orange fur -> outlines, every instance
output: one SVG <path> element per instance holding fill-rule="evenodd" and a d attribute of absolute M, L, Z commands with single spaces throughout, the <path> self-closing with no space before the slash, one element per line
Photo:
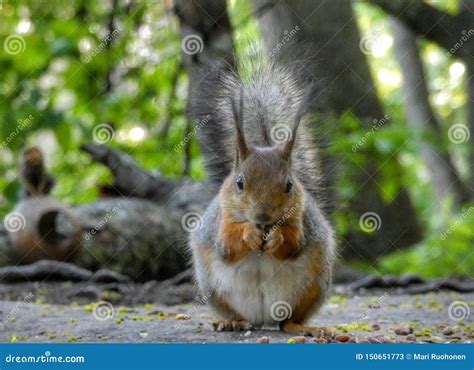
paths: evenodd
<path fill-rule="evenodd" d="M 283 226 L 279 228 L 284 240 L 283 244 L 273 253 L 274 257 L 279 260 L 284 260 L 297 257 L 299 253 L 300 238 L 301 232 L 299 228 L 295 226 Z"/>
<path fill-rule="evenodd" d="M 23 153 L 25 163 L 26 163 L 30 166 L 35 166 L 42 165 L 43 161 L 43 156 L 41 152 L 38 148 L 34 147 L 25 150 L 24 155 Z"/>
<path fill-rule="evenodd" d="M 315 337 L 319 337 L 323 335 L 328 336 L 332 335 L 332 329 L 325 327 L 312 327 L 291 321 L 285 321 L 280 325 L 280 329 L 285 332 L 290 334 L 297 335 L 307 335 Z"/>
<path fill-rule="evenodd" d="M 315 303 L 320 299 L 320 293 L 321 295 L 320 289 L 317 283 L 313 281 L 308 284 L 305 288 L 305 292 L 304 293 L 295 307 L 292 313 L 291 320 L 295 322 L 304 322 L 311 313 Z"/>
<path fill-rule="evenodd" d="M 222 312 L 226 314 L 226 317 L 231 317 L 235 320 L 243 320 L 243 318 L 233 310 L 226 300 L 222 297 L 214 293 L 213 296 L 213 302 Z"/>
<path fill-rule="evenodd" d="M 306 286 L 304 287 L 305 291 L 300 300 L 295 307 L 291 319 L 293 321 L 300 322 L 304 322 L 311 313 L 314 307 L 315 303 L 321 299 L 321 291 L 319 283 L 318 285 L 319 278 L 318 278 L 321 272 L 321 267 L 322 262 L 321 257 L 321 253 L 320 249 L 315 249 L 313 253 L 310 254 L 310 268 L 313 274 L 313 279 L 307 282 Z"/>
<path fill-rule="evenodd" d="M 213 256 L 212 251 L 212 247 L 207 247 L 209 248 L 197 248 L 196 250 L 203 262 L 205 269 L 209 272 L 213 271 L 212 270 L 212 260 Z"/>
<path fill-rule="evenodd" d="M 317 248 L 310 257 L 310 267 L 314 274 L 313 280 L 308 282 L 304 293 L 293 310 L 291 318 L 280 324 L 281 330 L 292 334 L 318 336 L 331 334 L 331 330 L 324 327 L 312 327 L 302 324 L 307 320 L 308 316 L 312 314 L 315 304 L 322 299 L 321 294 L 321 289 L 317 281 L 319 281 L 318 276 L 321 272 L 321 251 Z"/>
<path fill-rule="evenodd" d="M 243 222 L 233 222 L 230 218 L 227 212 L 223 212 L 220 228 L 221 237 L 225 251 L 224 260 L 229 263 L 235 263 L 245 258 L 250 253 L 250 249 L 243 239 L 246 232 L 251 232 L 252 226 L 251 224 Z"/>
<path fill-rule="evenodd" d="M 63 248 L 59 248 L 54 245 L 48 243 L 44 240 L 38 239 L 38 237 L 33 235 L 29 230 L 23 230 L 18 232 L 15 242 L 18 254 L 22 257 L 22 262 L 31 263 L 45 259 L 63 261 L 69 262 L 73 260 L 79 249 L 78 245 L 79 241 L 77 240 Z"/>

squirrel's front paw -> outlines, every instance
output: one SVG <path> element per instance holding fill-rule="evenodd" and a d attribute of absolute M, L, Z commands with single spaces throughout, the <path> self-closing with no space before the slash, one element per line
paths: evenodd
<path fill-rule="evenodd" d="M 280 248 L 284 241 L 284 238 L 282 233 L 280 229 L 276 227 L 276 229 L 270 231 L 270 232 L 266 233 L 264 238 L 265 242 L 263 249 L 264 251 L 268 253 L 273 254 Z"/>
<path fill-rule="evenodd" d="M 264 232 L 256 227 L 249 223 L 247 227 L 245 229 L 243 235 L 243 239 L 249 249 L 254 250 L 260 250 L 263 243 L 263 236 Z"/>

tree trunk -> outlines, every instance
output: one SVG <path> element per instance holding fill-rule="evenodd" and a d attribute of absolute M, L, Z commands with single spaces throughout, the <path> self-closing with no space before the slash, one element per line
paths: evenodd
<path fill-rule="evenodd" d="M 285 53 L 292 49 L 286 45 L 301 41 L 305 48 L 312 51 L 312 57 L 319 62 L 306 66 L 315 77 L 323 77 L 328 96 L 327 113 L 335 113 L 339 115 L 350 109 L 369 129 L 374 119 L 379 120 L 384 116 L 365 57 L 359 48 L 360 37 L 353 11 L 349 0 L 339 1 L 275 1 L 255 0 L 254 5 L 267 51 L 271 51 L 282 41 L 289 31 L 297 27 L 301 30 L 278 52 Z M 382 190 L 376 182 L 379 177 L 377 164 L 367 154 L 368 162 L 367 168 L 360 168 L 354 179 L 360 187 L 349 200 L 351 210 L 356 218 L 355 226 L 345 238 L 342 244 L 345 256 L 373 260 L 390 251 L 409 246 L 421 239 L 420 227 L 413 207 L 406 191 L 402 189 L 391 204 L 384 204 L 380 194 Z M 368 212 L 375 212 L 381 219 L 380 230 L 372 233 L 363 233 L 359 227 L 359 217 Z M 319 135 L 327 134 L 320 131 Z"/>
<path fill-rule="evenodd" d="M 204 78 L 210 67 L 220 69 L 232 69 L 235 64 L 235 59 L 231 25 L 227 13 L 226 0 L 176 0 L 174 10 L 180 22 L 182 64 L 187 72 L 189 78 L 188 97 L 199 92 L 198 85 Z M 190 135 L 194 126 L 191 121 L 186 123 L 185 135 L 188 139 L 183 147 L 185 160 L 183 174 L 189 174 L 191 162 L 191 145 L 195 135 Z M 189 98 L 186 110 L 189 111 Z"/>
<path fill-rule="evenodd" d="M 181 272 L 188 266 L 189 258 L 187 250 L 187 231 L 182 227 L 188 217 L 194 217 L 198 225 L 200 215 L 204 211 L 205 204 L 188 204 L 189 209 L 193 209 L 192 213 L 188 213 L 184 208 L 161 206 L 146 200 L 134 198 L 112 198 L 100 200 L 90 204 L 80 205 L 72 208 L 70 212 L 79 218 L 82 229 L 82 245 L 71 262 L 82 268 L 93 271 L 101 269 L 108 269 L 127 276 L 136 281 L 161 280 L 172 277 Z M 0 267 L 22 263 L 26 262 L 22 254 L 18 253 L 14 240 L 4 228 L 0 228 Z M 31 219 L 25 214 L 27 222 Z"/>
<path fill-rule="evenodd" d="M 470 173 L 470 179 L 469 181 L 471 193 L 471 200 L 474 200 L 474 66 L 470 65 L 467 67 L 468 78 L 467 82 L 468 86 L 468 100 L 467 105 L 468 113 L 467 111 L 468 123 L 468 127 L 470 134 L 470 148 L 469 153 Z"/>
<path fill-rule="evenodd" d="M 469 183 L 471 195 L 471 200 L 474 200 L 474 55 L 470 55 L 470 62 L 467 63 L 467 92 L 468 96 L 467 105 L 467 126 L 469 130 L 470 134 L 470 148 L 469 153 L 470 173 Z M 471 20 L 471 28 L 474 23 L 474 2 L 470 0 L 461 0 L 461 7 L 463 14 L 470 14 Z"/>
<path fill-rule="evenodd" d="M 462 0 L 460 3 L 460 9 L 458 15 L 451 15 L 419 0 L 415 1 L 409 0 L 370 0 L 370 2 L 375 4 L 383 10 L 397 19 L 401 21 L 414 32 L 435 42 L 446 49 L 449 55 L 457 56 L 463 59 L 466 64 L 468 76 L 467 87 L 469 99 L 467 105 L 468 112 L 467 114 L 469 134 L 474 131 L 474 29 L 471 28 L 474 23 L 474 3 L 470 0 Z M 474 162 L 474 137 L 470 134 L 470 140 L 469 163 L 471 164 L 470 173 L 470 178 L 468 184 L 470 188 L 470 200 L 474 199 L 474 169 L 472 165 Z"/>
<path fill-rule="evenodd" d="M 202 226 L 202 214 L 213 196 L 206 184 L 189 180 L 172 180 L 163 178 L 160 174 L 151 174 L 138 167 L 128 155 L 100 145 L 90 144 L 83 148 L 92 158 L 109 167 L 115 176 L 113 190 L 129 196 L 115 198 L 101 199 L 93 203 L 75 206 L 70 209 L 54 200 L 49 203 L 50 208 L 65 208 L 80 224 L 81 244 L 72 261 L 75 265 L 57 261 L 41 261 L 28 265 L 22 265 L 25 261 L 22 255 L 26 251 L 18 249 L 15 231 L 6 229 L 7 222 L 0 224 L 0 281 L 68 280 L 79 281 L 137 281 L 164 280 L 184 271 L 189 265 L 190 256 L 187 249 L 188 232 L 193 232 Z M 38 208 L 38 204 L 48 202 L 48 197 L 44 195 L 27 197 L 25 207 L 17 207 L 24 218 L 24 231 L 35 230 L 42 213 Z M 336 282 L 356 281 L 362 274 L 341 264 L 337 264 L 334 278 Z M 63 233 L 66 228 L 62 225 L 57 225 Z M 48 254 L 54 254 L 54 250 L 43 250 Z"/>
<path fill-rule="evenodd" d="M 200 67 L 204 64 L 214 65 L 219 68 L 228 68 L 234 66 L 235 62 L 231 25 L 227 13 L 226 4 L 226 0 L 177 0 L 174 8 L 175 12 L 179 19 L 180 23 L 182 58 L 182 62 L 189 75 L 191 91 L 203 77 L 203 71 Z"/>
<path fill-rule="evenodd" d="M 442 149 L 442 143 L 441 138 L 444 134 L 441 126 L 429 102 L 429 94 L 426 84 L 424 70 L 417 46 L 415 34 L 402 23 L 392 17 L 391 23 L 395 39 L 395 54 L 404 77 L 403 96 L 407 121 L 416 128 L 429 134 L 433 139 L 433 143 L 425 141 L 421 143 L 421 154 L 431 175 L 432 183 L 439 206 L 448 194 L 453 194 L 458 207 L 469 200 L 470 196 L 469 191 L 458 174 L 448 151 Z"/>
<path fill-rule="evenodd" d="M 474 64 L 474 35 L 471 33 L 474 22 L 474 14 L 472 8 L 472 1 L 466 1 L 462 4 L 460 12 L 456 15 L 451 15 L 436 8 L 428 4 L 421 0 L 368 0 L 375 4 L 389 14 L 405 23 L 412 31 L 437 43 L 451 53 L 464 59 L 469 64 Z"/>

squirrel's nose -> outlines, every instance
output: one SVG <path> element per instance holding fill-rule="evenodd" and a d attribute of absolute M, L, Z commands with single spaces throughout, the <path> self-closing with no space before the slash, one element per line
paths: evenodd
<path fill-rule="evenodd" d="M 265 228 L 270 222 L 270 216 L 266 213 L 258 213 L 255 220 L 258 227 L 260 227 Z"/>

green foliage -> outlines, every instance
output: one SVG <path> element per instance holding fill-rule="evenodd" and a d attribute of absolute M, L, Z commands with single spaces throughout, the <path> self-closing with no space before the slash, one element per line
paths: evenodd
<path fill-rule="evenodd" d="M 20 187 L 16 167 L 21 150 L 26 146 L 39 145 L 46 154 L 48 165 L 57 182 L 53 195 L 69 203 L 86 203 L 97 199 L 97 184 L 111 182 L 111 176 L 108 170 L 92 161 L 79 150 L 80 145 L 93 142 L 95 128 L 106 123 L 113 128 L 113 137 L 107 144 L 130 154 L 140 165 L 149 170 L 157 170 L 170 177 L 191 176 L 197 179 L 204 177 L 199 149 L 194 135 L 190 145 L 190 173 L 183 174 L 185 159 L 183 140 L 186 134 L 185 110 L 188 82 L 186 74 L 180 66 L 180 48 L 179 25 L 175 16 L 158 1 L 118 1 L 115 10 L 111 11 L 113 1 L 69 0 L 0 1 L 0 149 L 0 218 L 11 210 L 17 200 Z M 355 2 L 355 9 L 363 37 L 372 37 L 378 49 L 367 56 L 386 115 L 372 122 L 361 122 L 349 112 L 340 117 L 325 117 L 318 132 L 330 133 L 328 153 L 337 161 L 345 160 L 336 185 L 338 197 L 338 211 L 335 215 L 338 233 L 342 235 L 357 223 L 359 215 L 350 215 L 345 207 L 356 189 L 354 174 L 367 165 L 367 158 L 375 158 L 378 164 L 377 179 L 382 199 L 391 203 L 402 187 L 408 188 L 427 231 L 427 240 L 414 248 L 385 258 L 376 266 L 376 270 L 393 273 L 416 271 L 416 263 L 421 260 L 428 276 L 439 276 L 453 270 L 464 275 L 473 270 L 473 259 L 467 256 L 473 240 L 465 238 L 473 226 L 472 215 L 441 241 L 439 229 L 443 223 L 450 225 L 460 216 L 451 214 L 449 200 L 442 218 L 431 211 L 434 199 L 427 169 L 420 156 L 420 141 L 436 142 L 428 133 L 416 130 L 405 121 L 402 97 L 400 93 L 402 78 L 391 48 L 392 40 L 386 16 L 379 9 L 364 2 Z M 453 124 L 466 122 L 465 72 L 459 62 L 433 43 L 424 41 L 420 44 L 433 105 L 446 133 Z M 261 51 L 261 35 L 249 1 L 232 0 L 228 2 L 237 54 L 245 61 Z M 462 176 L 467 177 L 469 170 L 468 143 L 452 145 L 445 133 L 439 149 L 452 151 Z M 18 36 L 19 50 L 7 49 L 6 42 L 10 36 Z M 442 5 L 445 11 L 456 12 L 457 0 L 445 0 Z M 395 166 L 395 156 L 402 166 Z M 169 130 L 163 134 L 169 122 Z M 112 20 L 114 27 L 109 29 Z"/>
<path fill-rule="evenodd" d="M 18 52 L 10 53 L 4 45 L 0 55 L 0 131 L 1 155 L 0 168 L 0 217 L 16 203 L 19 184 L 16 174 L 17 159 L 24 146 L 39 145 L 46 154 L 48 165 L 58 182 L 53 194 L 71 203 L 83 203 L 96 199 L 96 184 L 111 181 L 108 172 L 93 163 L 79 151 L 80 144 L 92 142 L 94 129 L 98 124 L 107 124 L 114 128 L 113 140 L 106 144 L 127 152 L 148 170 L 159 170 L 169 176 L 183 176 L 184 150 L 173 150 L 184 138 L 186 122 L 184 115 L 187 81 L 184 71 L 180 67 L 180 45 L 178 24 L 173 14 L 165 10 L 160 2 L 118 2 L 118 6 L 111 12 L 112 1 L 101 2 L 77 0 L 68 2 L 46 1 L 2 2 L 0 16 L 0 37 L 2 44 L 13 34 L 21 44 Z M 191 176 L 198 178 L 203 176 L 197 144 L 191 142 Z M 159 135 L 166 121 L 170 121 L 170 128 L 166 137 Z M 20 125 L 28 116 L 32 117 L 26 126 Z M 112 19 L 114 28 L 107 28 Z"/>
<path fill-rule="evenodd" d="M 447 277 L 451 275 L 458 276 L 469 276 L 474 270 L 474 255 L 473 251 L 474 239 L 474 206 L 471 205 L 456 215 L 451 215 L 447 224 L 441 231 L 435 229 L 430 232 L 428 238 L 423 242 L 406 251 L 401 251 L 388 256 L 379 263 L 376 270 L 381 273 L 393 274 L 410 273 L 417 273 L 429 278 L 441 276 Z"/>

